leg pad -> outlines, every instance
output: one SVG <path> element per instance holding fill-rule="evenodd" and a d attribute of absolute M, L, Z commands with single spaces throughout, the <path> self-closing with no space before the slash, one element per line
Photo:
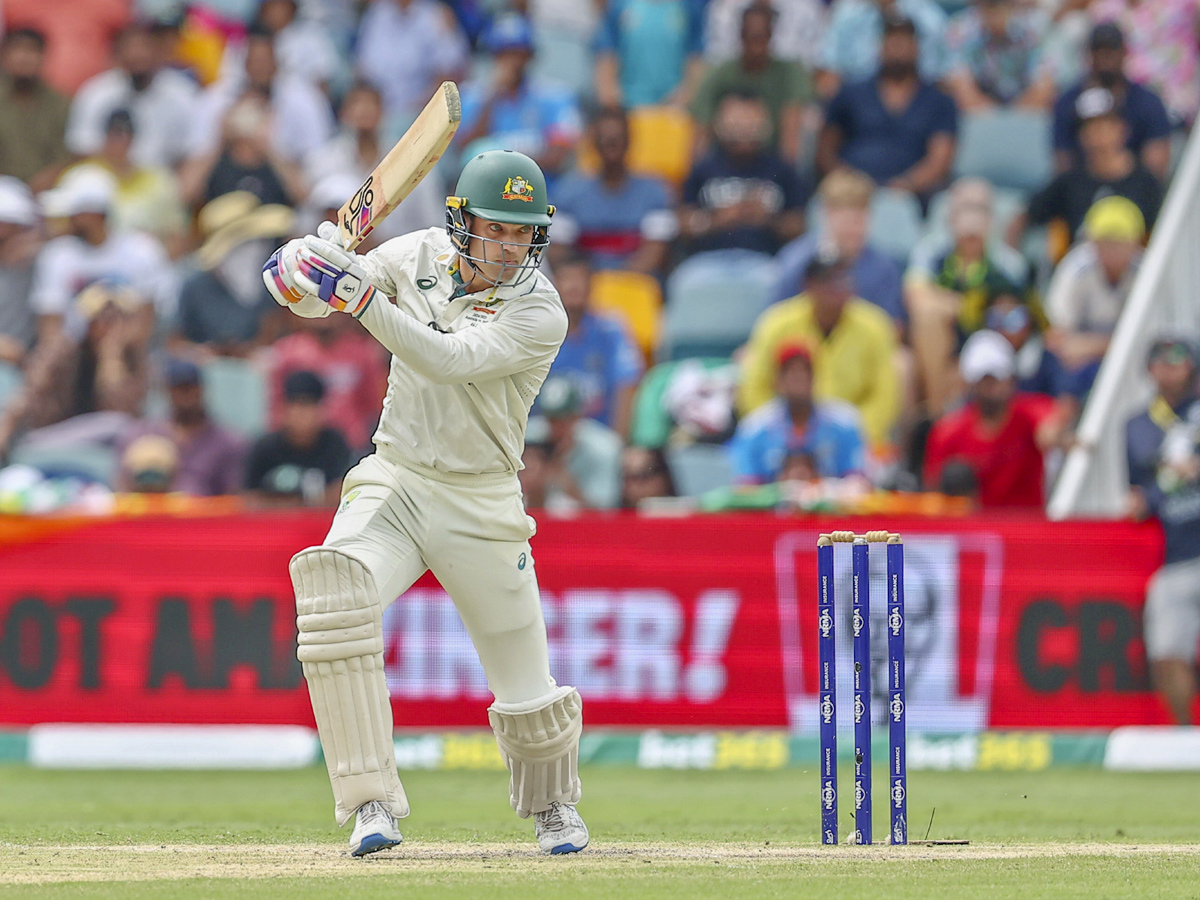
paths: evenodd
<path fill-rule="evenodd" d="M 550 694 L 534 700 L 518 703 L 494 702 L 487 712 L 501 753 L 510 772 L 510 799 L 514 810 L 523 818 L 546 809 L 554 802 L 577 803 L 582 795 L 578 770 L 578 746 L 582 728 L 582 701 L 577 689 L 570 687 L 560 687 Z"/>

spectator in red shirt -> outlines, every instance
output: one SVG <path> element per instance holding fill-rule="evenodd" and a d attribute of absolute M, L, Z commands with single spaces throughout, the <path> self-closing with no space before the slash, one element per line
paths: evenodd
<path fill-rule="evenodd" d="M 960 372 L 970 394 L 967 405 L 934 423 L 929 437 L 924 466 L 925 486 L 936 488 L 948 463 L 965 463 L 975 474 L 981 508 L 1015 507 L 1040 508 L 1044 501 L 1044 452 L 1061 442 L 1065 422 L 1052 397 L 1017 392 L 1015 378 L 1015 355 L 1011 344 L 997 332 L 985 330 L 970 336 L 960 355 Z"/>
<path fill-rule="evenodd" d="M 308 371 L 318 374 L 325 387 L 322 405 L 326 422 L 344 435 L 351 449 L 357 453 L 368 450 L 386 388 L 388 371 L 387 362 L 373 338 L 346 316 L 330 316 L 324 318 L 298 319 L 299 331 L 278 340 L 272 346 L 269 372 L 272 429 L 282 428 L 284 414 L 283 384 L 288 375 L 298 371 Z"/>

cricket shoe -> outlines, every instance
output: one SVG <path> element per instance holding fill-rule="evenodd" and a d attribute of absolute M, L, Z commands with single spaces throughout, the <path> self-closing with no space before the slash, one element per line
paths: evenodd
<path fill-rule="evenodd" d="M 370 801 L 359 808 L 354 829 L 349 842 L 352 856 L 359 857 L 395 846 L 401 843 L 403 839 L 398 829 L 397 821 L 388 808 L 380 801 Z"/>
<path fill-rule="evenodd" d="M 535 832 L 541 851 L 553 854 L 563 854 L 581 851 L 588 845 L 589 839 L 588 829 L 574 806 L 559 802 L 553 802 L 547 810 L 535 813 Z"/>

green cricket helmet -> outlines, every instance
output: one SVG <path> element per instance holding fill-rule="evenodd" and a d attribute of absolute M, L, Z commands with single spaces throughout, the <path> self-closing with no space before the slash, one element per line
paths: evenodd
<path fill-rule="evenodd" d="M 548 203 L 545 178 L 537 163 L 526 155 L 510 150 L 488 150 L 477 155 L 467 162 L 460 175 L 454 195 L 447 197 L 447 230 L 460 256 L 479 272 L 477 264 L 489 262 L 489 244 L 502 244 L 494 239 L 473 235 L 482 242 L 483 258 L 469 255 L 469 241 L 472 236 L 465 216 L 503 223 L 533 226 L 534 232 L 528 253 L 520 266 L 503 268 L 498 283 L 511 282 L 518 284 L 530 277 L 540 263 L 542 254 L 549 242 L 548 231 L 555 208 Z"/>

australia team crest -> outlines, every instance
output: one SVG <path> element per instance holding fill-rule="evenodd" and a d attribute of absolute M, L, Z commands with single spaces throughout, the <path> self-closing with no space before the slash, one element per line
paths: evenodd
<path fill-rule="evenodd" d="M 507 179 L 502 192 L 502 200 L 518 200 L 532 203 L 534 190 L 532 185 L 526 180 L 518 175 Z"/>

